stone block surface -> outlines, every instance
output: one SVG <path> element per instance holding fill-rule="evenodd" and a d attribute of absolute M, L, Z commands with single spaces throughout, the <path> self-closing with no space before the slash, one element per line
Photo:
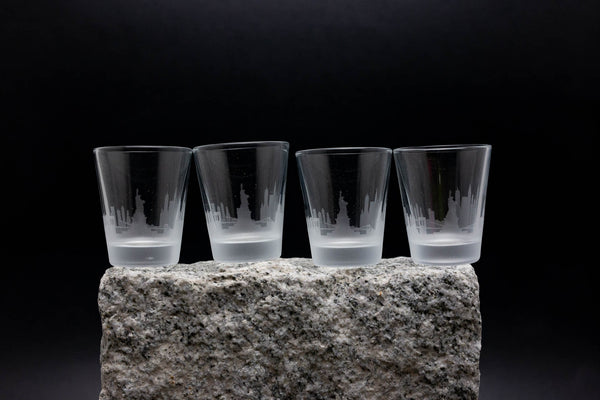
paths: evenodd
<path fill-rule="evenodd" d="M 315 267 L 309 259 L 279 259 L 274 261 L 230 266 L 209 261 L 169 267 L 108 268 L 101 280 L 98 301 L 102 325 L 101 358 L 101 400 L 204 399 L 477 399 L 479 387 L 479 358 L 481 342 L 481 323 L 478 280 L 472 266 L 431 267 L 416 265 L 406 258 L 386 259 L 373 267 L 340 269 Z"/>

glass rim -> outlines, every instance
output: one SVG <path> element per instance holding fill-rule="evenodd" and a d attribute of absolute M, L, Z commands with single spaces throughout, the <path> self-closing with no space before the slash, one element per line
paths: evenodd
<path fill-rule="evenodd" d="M 490 149 L 493 147 L 489 144 L 445 144 L 443 145 L 421 145 L 400 147 L 393 150 L 394 153 L 411 152 L 420 152 L 443 151 L 471 150 L 476 149 Z"/>
<path fill-rule="evenodd" d="M 308 155 L 355 155 L 365 153 L 391 153 L 393 149 L 385 147 L 330 147 L 328 148 L 317 148 L 300 150 L 295 153 L 296 157 Z"/>
<path fill-rule="evenodd" d="M 115 146 L 102 146 L 94 148 L 93 151 L 94 153 L 103 152 L 125 152 L 123 153 L 132 152 L 137 152 L 141 153 L 146 152 L 162 152 L 166 151 L 181 152 L 186 152 L 191 153 L 192 149 L 188 147 L 178 146 L 151 145 L 117 145 Z"/>
<path fill-rule="evenodd" d="M 232 150 L 239 150 L 243 149 L 264 147 L 273 146 L 277 146 L 282 147 L 286 150 L 289 150 L 290 143 L 286 141 L 243 141 L 239 142 L 229 142 L 208 144 L 196 146 L 193 149 L 194 152 L 202 151 L 219 150 L 227 151 Z"/>

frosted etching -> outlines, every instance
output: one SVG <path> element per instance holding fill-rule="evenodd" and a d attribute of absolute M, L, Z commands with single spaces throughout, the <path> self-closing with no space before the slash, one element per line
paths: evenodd
<path fill-rule="evenodd" d="M 224 262 L 247 262 L 278 258 L 281 253 L 283 218 L 283 196 L 265 189 L 262 199 L 255 214 L 256 218 L 252 218 L 248 195 L 242 186 L 240 192 L 240 206 L 234 210 L 235 216 L 230 215 L 229 207 L 222 203 L 218 205 L 210 202 L 209 209 L 205 212 L 213 256 L 217 260 Z"/>
<path fill-rule="evenodd" d="M 149 218 L 144 212 L 144 207 L 146 203 L 136 190 L 135 207 L 132 214 L 123 206 L 116 209 L 112 206 L 108 208 L 109 213 L 104 215 L 105 228 L 109 257 L 113 265 L 166 265 L 176 263 L 179 257 L 181 232 L 183 227 L 183 207 L 179 207 L 177 201 L 166 195 L 157 217 L 156 225 L 149 223 Z"/>
<path fill-rule="evenodd" d="M 177 206 L 175 199 L 170 199 L 168 194 L 165 196 L 158 219 L 158 225 L 149 224 L 144 213 L 144 209 L 145 201 L 143 201 L 138 191 L 136 191 L 135 204 L 135 208 L 132 215 L 123 205 L 117 209 L 113 206 L 109 207 L 108 214 L 104 214 L 104 218 L 105 226 L 111 228 L 106 230 L 107 236 L 116 241 L 122 240 L 133 237 L 151 237 L 167 235 L 174 229 L 180 229 L 183 222 L 183 212 L 178 212 Z"/>
<path fill-rule="evenodd" d="M 312 209 L 310 214 L 314 216 L 306 218 L 313 259 L 318 260 L 319 265 L 331 266 L 365 265 L 374 263 L 381 258 L 385 211 L 382 199 L 377 196 L 372 200 L 366 195 L 355 224 L 352 223 L 348 210 L 348 204 L 340 193 L 338 201 L 338 212 L 334 219 L 328 212 L 323 209 L 319 211 Z"/>
<path fill-rule="evenodd" d="M 321 235 L 329 237 L 344 237 L 360 235 L 369 235 L 383 232 L 384 221 L 383 216 L 384 214 L 381 209 L 381 200 L 376 194 L 375 199 L 370 200 L 368 194 L 365 198 L 363 207 L 361 210 L 357 226 L 352 226 L 347 209 L 348 204 L 340 193 L 338 202 L 339 210 L 338 214 L 334 218 L 322 208 L 320 212 L 312 208 L 311 213 L 312 217 L 307 217 L 307 223 L 309 234 L 317 236 Z"/>
<path fill-rule="evenodd" d="M 437 219 L 441 216 L 435 214 L 434 210 L 429 208 L 425 211 L 416 204 L 412 204 L 410 208 L 410 214 L 405 211 L 405 216 L 407 223 L 408 235 L 414 237 L 425 234 L 432 235 L 458 234 L 467 235 L 472 234 L 476 236 L 480 236 L 482 228 L 483 214 L 483 208 L 478 202 L 478 196 L 472 194 L 470 187 L 466 196 L 461 196 L 460 189 L 455 191 L 454 196 L 450 192 L 447 202 L 447 212 L 442 219 Z"/>
<path fill-rule="evenodd" d="M 282 205 L 279 201 L 279 194 L 271 193 L 265 188 L 259 210 L 258 219 L 252 219 L 249 203 L 249 197 L 242 185 L 240 193 L 240 207 L 235 210 L 236 217 L 231 215 L 229 208 L 222 203 L 218 205 L 211 203 L 209 209 L 205 212 L 208 228 L 212 234 L 219 235 L 237 233 L 263 231 L 267 231 L 280 232 L 283 220 L 283 212 Z"/>

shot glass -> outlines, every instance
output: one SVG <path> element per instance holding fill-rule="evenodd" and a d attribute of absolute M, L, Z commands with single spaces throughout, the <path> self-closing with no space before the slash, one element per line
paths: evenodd
<path fill-rule="evenodd" d="M 225 263 L 237 263 L 263 261 L 280 258 L 282 249 L 282 236 L 289 143 L 280 141 L 225 143 L 200 146 L 193 149 L 202 197 L 212 254 L 215 261 Z"/>
<path fill-rule="evenodd" d="M 188 180 L 192 150 L 188 148 L 167 146 L 111 146 L 95 148 L 94 152 L 108 252 L 109 264 L 116 266 L 160 266 L 176 264 L 179 260 L 185 209 Z"/>
<path fill-rule="evenodd" d="M 340 267 L 363 266 L 376 264 L 381 260 L 384 232 L 388 184 L 392 155 L 392 150 L 387 148 L 367 147 L 348 147 L 301 150 L 296 153 L 311 252 L 314 264 L 318 266 Z"/>
<path fill-rule="evenodd" d="M 466 145 L 421 146 L 397 148 L 393 151 L 398 175 L 411 256 L 416 263 L 434 265 L 452 265 L 477 262 L 480 258 L 487 184 L 491 152 L 491 146 L 484 144 Z"/>

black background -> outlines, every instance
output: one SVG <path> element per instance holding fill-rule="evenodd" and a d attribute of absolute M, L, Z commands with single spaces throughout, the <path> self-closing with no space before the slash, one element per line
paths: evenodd
<path fill-rule="evenodd" d="M 0 5 L 0 89 L 2 96 L 2 193 L 5 236 L 1 278 L 0 399 L 95 399 L 100 389 L 99 346 L 101 330 L 96 301 L 99 280 L 108 266 L 92 150 L 101 145 L 140 144 L 192 146 L 218 142 L 256 140 L 288 140 L 291 150 L 285 217 L 283 257 L 310 256 L 294 153 L 304 148 L 334 146 L 396 146 L 471 142 L 493 144 L 482 258 L 475 266 L 480 281 L 483 336 L 481 359 L 481 400 L 596 398 L 600 396 L 597 292 L 599 273 L 595 248 L 598 220 L 598 170 L 594 145 L 599 130 L 600 48 L 600 9 L 598 1 L 578 1 L 304 0 L 44 1 L 3 1 Z M 181 261 L 188 263 L 211 258 L 195 170 L 190 179 Z M 391 174 L 384 257 L 409 255 L 395 170 Z"/>

